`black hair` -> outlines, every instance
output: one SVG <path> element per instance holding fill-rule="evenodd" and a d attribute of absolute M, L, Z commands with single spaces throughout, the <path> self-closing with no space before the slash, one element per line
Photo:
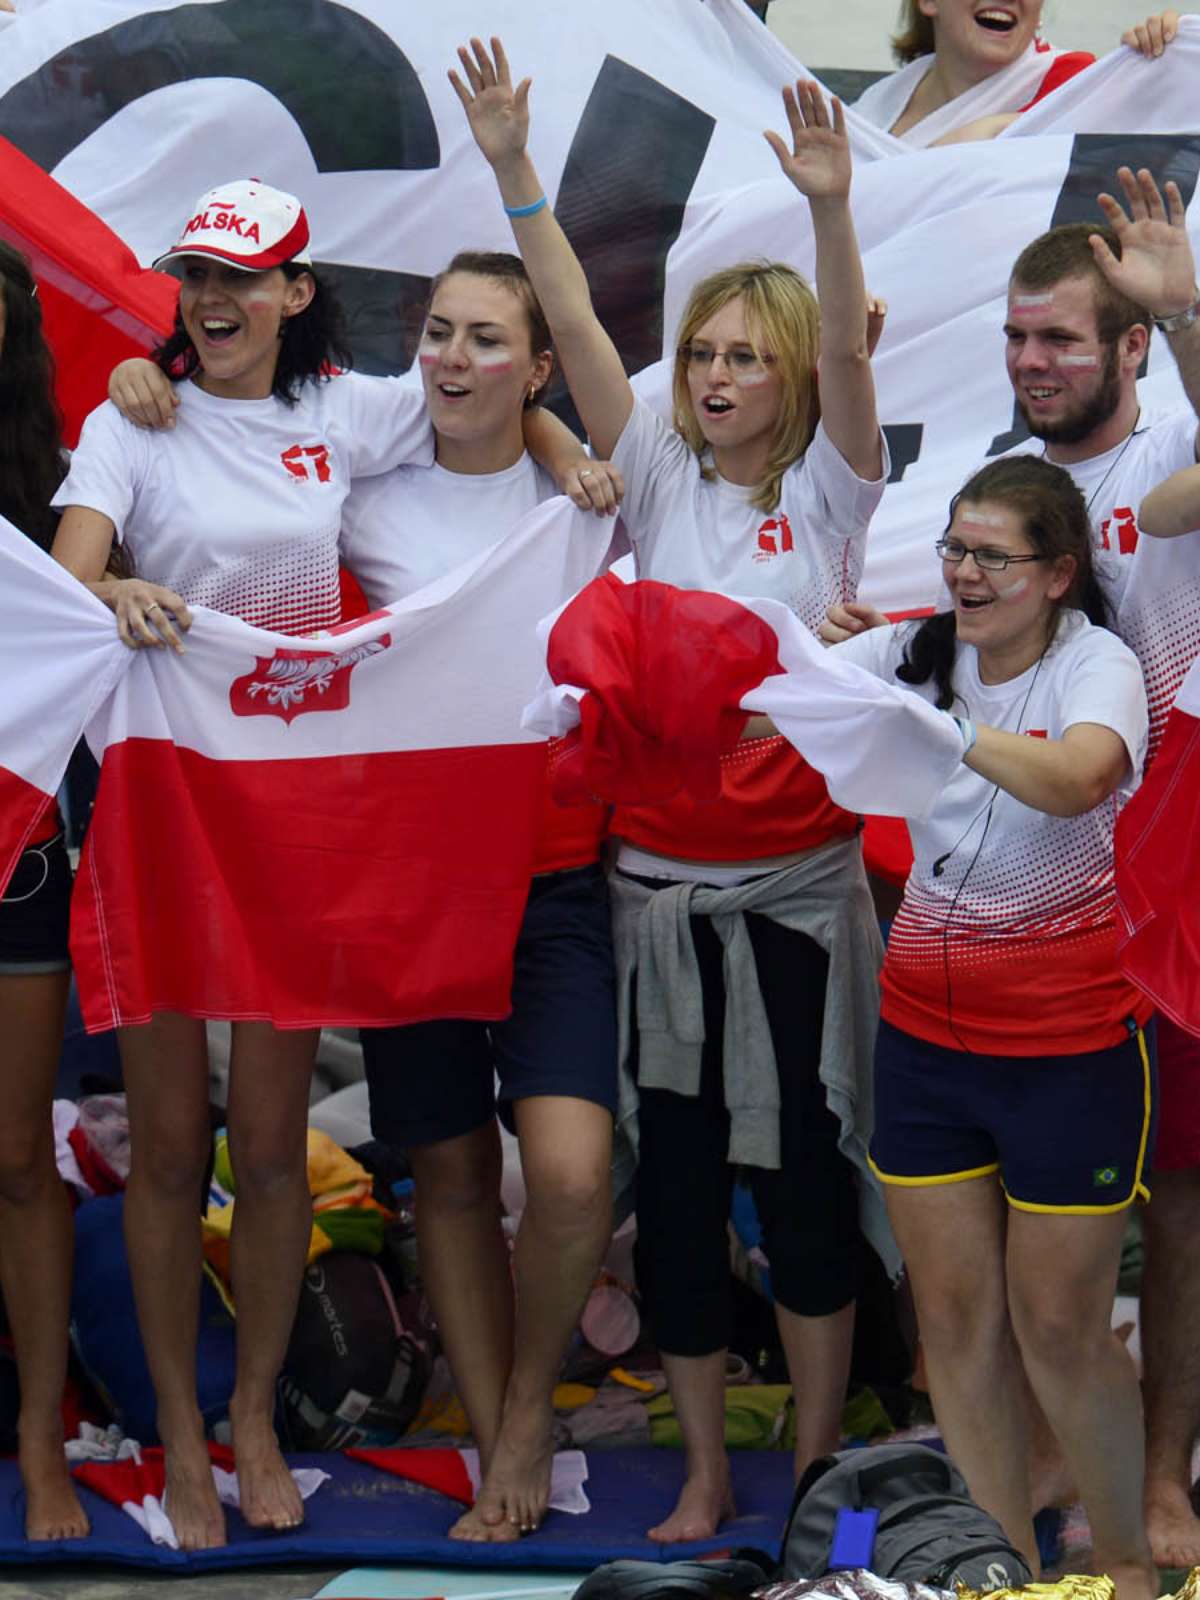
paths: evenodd
<path fill-rule="evenodd" d="M 44 333 L 36 282 L 25 256 L 0 239 L 0 290 L 4 305 L 4 332 L 0 356 L 0 513 L 45 549 L 49 548 L 58 522 L 49 503 L 66 473 L 61 418 L 54 395 L 54 364 Z"/>
<path fill-rule="evenodd" d="M 1093 625 L 1108 626 L 1109 609 L 1095 572 L 1088 507 L 1070 473 L 1038 456 L 1015 456 L 994 460 L 972 475 L 950 502 L 947 532 L 960 502 L 977 503 L 989 501 L 1006 506 L 1022 517 L 1028 537 L 1039 555 L 1049 560 L 1068 554 L 1076 562 L 1071 586 L 1056 603 L 1046 647 L 1052 642 L 1062 610 L 1070 607 L 1083 611 Z M 933 680 L 937 691 L 935 703 L 939 709 L 950 710 L 955 700 L 953 673 L 956 651 L 956 619 L 952 610 L 929 617 L 912 632 L 895 675 L 903 682 L 918 685 Z"/>
<path fill-rule="evenodd" d="M 298 402 L 304 383 L 325 381 L 335 369 L 348 370 L 353 364 L 342 306 L 328 283 L 309 266 L 289 261 L 279 268 L 291 282 L 308 273 L 315 285 L 314 298 L 304 310 L 284 320 L 279 354 L 272 389 L 273 395 L 291 406 Z M 200 358 L 177 310 L 174 330 L 150 357 L 173 382 L 192 377 L 201 367 Z"/>

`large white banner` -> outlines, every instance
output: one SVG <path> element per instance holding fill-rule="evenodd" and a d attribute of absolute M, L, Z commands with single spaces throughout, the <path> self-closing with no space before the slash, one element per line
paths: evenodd
<path fill-rule="evenodd" d="M 779 86 L 805 70 L 738 0 L 439 0 L 436 5 L 330 0 L 54 0 L 7 25 L 0 67 L 0 131 L 91 206 L 148 262 L 173 238 L 196 194 L 234 174 L 253 174 L 301 194 L 310 210 L 318 259 L 330 264 L 351 310 L 356 357 L 366 370 L 402 370 L 409 362 L 428 279 L 461 247 L 512 248 L 490 174 L 475 150 L 445 73 L 470 33 L 501 33 L 516 71 L 534 77 L 532 152 L 630 371 L 641 370 L 670 348 L 681 303 L 697 277 L 741 257 L 776 256 L 813 271 L 806 206 L 782 179 L 760 131 L 780 124 Z M 1115 188 L 1115 167 L 1126 161 L 1177 178 L 1190 205 L 1200 164 L 1200 18 L 1184 18 L 1178 39 L 1157 62 L 1121 50 L 1065 85 L 993 143 L 914 152 L 851 116 L 857 167 L 853 200 L 869 284 L 892 308 L 876 361 L 881 416 L 890 433 L 895 477 L 873 526 L 863 595 L 894 609 L 932 602 L 939 578 L 932 550 L 950 494 L 984 457 L 1013 440 L 1013 406 L 1003 364 L 1003 296 L 1009 268 L 1021 246 L 1054 222 L 1096 217 L 1095 192 Z M 1146 390 L 1155 405 L 1183 403 L 1165 341 L 1155 339 Z"/>

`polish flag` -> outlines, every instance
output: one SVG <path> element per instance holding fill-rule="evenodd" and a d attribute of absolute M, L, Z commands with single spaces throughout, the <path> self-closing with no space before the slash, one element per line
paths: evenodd
<path fill-rule="evenodd" d="M 86 1461 L 72 1468 L 76 1480 L 128 1514 L 156 1545 L 178 1550 L 178 1539 L 164 1504 L 165 1484 L 164 1451 L 159 1447 L 141 1447 L 129 1440 L 132 1447 L 123 1459 Z M 240 1510 L 240 1493 L 232 1449 L 212 1443 L 208 1445 L 215 1488 L 222 1504 Z M 309 1499 L 331 1475 L 316 1468 L 292 1469 L 292 1476 L 303 1500 Z"/>
<path fill-rule="evenodd" d="M 0 137 L 0 235 L 29 259 L 41 299 L 44 330 L 55 357 L 57 398 L 63 414 L 66 442 L 74 444 L 85 416 L 106 398 L 110 369 L 129 356 L 140 356 L 172 329 L 179 286 L 172 277 L 142 267 L 123 241 L 95 214 L 7 140 Z"/>
<path fill-rule="evenodd" d="M 1184 679 L 1165 727 L 1161 744 L 1140 786 L 1117 821 L 1115 879 L 1118 910 L 1123 929 L 1120 957 L 1123 973 L 1154 1001 L 1158 1009 L 1186 1031 L 1200 1036 L 1200 820 L 1200 663 L 1195 662 Z"/>
<path fill-rule="evenodd" d="M 520 727 L 520 714 L 541 672 L 535 622 L 600 570 L 611 526 L 556 499 L 537 509 L 494 549 L 399 604 L 310 640 L 268 633 L 199 607 L 183 654 L 121 647 L 110 612 L 11 527 L 0 528 L 0 566 L 7 617 L 0 639 L 0 757 L 5 877 L 59 781 L 81 725 L 101 765 L 100 788 L 73 895 L 72 950 L 85 1024 L 92 1031 L 146 1020 L 158 1010 L 292 1026 L 397 1024 L 448 1016 L 494 1019 L 508 1014 L 512 949 L 527 895 L 546 758 L 545 744 Z"/>
<path fill-rule="evenodd" d="M 737 599 L 645 580 L 627 584 L 610 572 L 593 582 L 541 627 L 548 681 L 526 711 L 526 726 L 562 741 L 555 751 L 553 787 L 560 804 L 592 796 L 621 803 L 663 803 L 683 791 L 700 802 L 716 798 L 720 787 L 720 758 L 734 749 L 750 713 L 766 714 L 809 764 L 825 777 L 832 800 L 848 809 L 917 820 L 929 814 L 962 758 L 962 736 L 955 722 L 913 692 L 894 687 L 822 647 L 784 604 L 770 599 Z"/>
<path fill-rule="evenodd" d="M 347 1457 L 372 1465 L 389 1474 L 428 1487 L 465 1506 L 474 1504 L 483 1480 L 477 1449 L 408 1447 L 362 1448 L 356 1447 L 343 1451 Z M 577 1449 L 555 1452 L 551 1469 L 550 1508 L 572 1514 L 583 1514 L 591 1509 L 584 1487 L 588 1474 L 585 1454 Z"/>

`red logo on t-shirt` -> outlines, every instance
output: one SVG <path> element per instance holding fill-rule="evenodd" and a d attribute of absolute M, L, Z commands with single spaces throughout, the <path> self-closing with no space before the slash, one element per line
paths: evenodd
<path fill-rule="evenodd" d="M 297 444 L 282 452 L 280 458 L 287 471 L 298 480 L 308 481 L 310 476 L 308 461 L 311 461 L 318 482 L 324 483 L 330 481 L 332 475 L 329 460 L 329 449 L 324 443 L 304 446 Z"/>
<path fill-rule="evenodd" d="M 1121 555 L 1132 554 L 1136 548 L 1139 537 L 1135 510 L 1130 507 L 1114 507 L 1111 517 L 1104 520 L 1101 526 L 1101 544 L 1103 549 L 1108 550 L 1112 548 L 1111 530 L 1115 530 L 1118 550 Z"/>
<path fill-rule="evenodd" d="M 1048 730 L 1044 729 L 1029 729 L 1025 731 L 1027 736 L 1033 738 L 1044 739 L 1048 739 Z"/>
<path fill-rule="evenodd" d="M 767 518 L 760 526 L 757 537 L 757 547 L 753 559 L 760 562 L 771 559 L 781 552 L 786 553 L 794 550 L 794 539 L 788 518 L 783 512 L 776 517 Z"/>
<path fill-rule="evenodd" d="M 359 662 L 388 648 L 392 642 L 388 634 L 342 653 L 289 648 L 278 648 L 271 658 L 257 658 L 253 670 L 234 681 L 230 689 L 230 703 L 233 713 L 239 716 L 274 715 L 289 723 L 306 711 L 340 711 L 349 705 L 351 672 Z"/>

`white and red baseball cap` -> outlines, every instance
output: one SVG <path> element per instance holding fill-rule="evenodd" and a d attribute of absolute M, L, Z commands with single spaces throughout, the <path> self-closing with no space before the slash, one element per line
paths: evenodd
<path fill-rule="evenodd" d="M 152 264 L 158 270 L 188 256 L 215 257 L 245 272 L 262 272 L 290 261 L 310 265 L 308 218 L 298 199 L 255 179 L 241 179 L 213 188 L 199 199 L 177 242 Z"/>

